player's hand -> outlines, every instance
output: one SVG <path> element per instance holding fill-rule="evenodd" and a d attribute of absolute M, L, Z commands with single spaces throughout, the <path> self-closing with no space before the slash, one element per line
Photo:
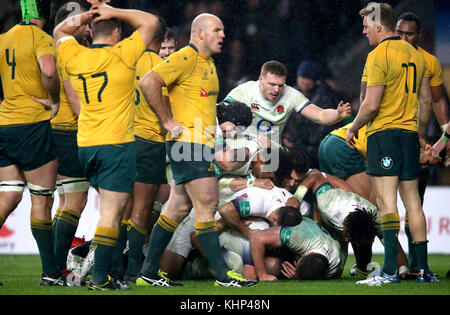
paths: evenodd
<path fill-rule="evenodd" d="M 282 264 L 281 273 L 288 279 L 295 279 L 297 278 L 297 274 L 296 267 L 297 263 L 295 260 L 294 265 L 293 265 L 287 261 L 284 261 Z"/>
<path fill-rule="evenodd" d="M 349 128 L 347 131 L 346 136 L 346 143 L 350 148 L 355 149 L 355 142 L 354 138 L 356 137 L 356 133 Z"/>
<path fill-rule="evenodd" d="M 256 187 L 264 189 L 269 190 L 273 189 L 275 186 L 273 182 L 269 179 L 256 179 L 253 185 Z"/>
<path fill-rule="evenodd" d="M 50 98 L 48 99 L 40 99 L 33 96 L 32 97 L 33 101 L 37 102 L 41 104 L 45 107 L 46 110 L 50 111 L 51 115 L 51 118 L 54 118 L 57 114 L 58 113 L 60 104 L 58 103 L 54 103 Z"/>
<path fill-rule="evenodd" d="M 116 9 L 106 4 L 106 2 L 102 2 L 99 4 L 95 5 L 90 9 L 96 11 L 97 17 L 95 17 L 94 22 L 102 21 L 103 20 L 107 20 L 116 17 L 115 13 L 117 12 Z"/>
<path fill-rule="evenodd" d="M 263 274 L 257 277 L 261 281 L 278 281 L 277 277 L 274 276 L 270 274 L 266 273 L 264 274 Z"/>
<path fill-rule="evenodd" d="M 165 123 L 164 123 L 162 127 L 169 132 L 172 139 L 174 139 L 179 138 L 183 131 L 183 126 L 182 128 L 181 124 L 174 120 L 170 120 Z"/>
<path fill-rule="evenodd" d="M 339 101 L 341 102 L 339 103 L 337 109 L 339 116 L 341 119 L 341 120 L 351 116 L 352 113 L 350 104 L 349 103 L 345 103 L 345 105 L 343 101 Z"/>

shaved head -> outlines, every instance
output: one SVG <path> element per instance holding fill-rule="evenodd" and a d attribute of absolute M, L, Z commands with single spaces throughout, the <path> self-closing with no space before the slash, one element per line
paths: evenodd
<path fill-rule="evenodd" d="M 205 30 L 211 23 L 216 21 L 220 21 L 220 20 L 217 16 L 207 13 L 203 13 L 199 15 L 193 20 L 191 27 L 191 36 L 195 36 L 196 31 L 199 30 Z"/>
<path fill-rule="evenodd" d="M 194 45 L 201 53 L 207 57 L 209 57 L 212 55 L 220 53 L 222 48 L 223 40 L 225 38 L 224 27 L 221 19 L 214 15 L 206 13 L 204 13 L 197 16 L 193 21 L 191 27 L 191 34 L 190 43 Z"/>

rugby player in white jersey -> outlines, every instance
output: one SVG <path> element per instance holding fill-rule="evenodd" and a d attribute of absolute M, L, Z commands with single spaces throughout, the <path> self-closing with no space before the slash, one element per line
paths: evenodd
<path fill-rule="evenodd" d="M 226 101 L 238 101 L 247 104 L 253 112 L 253 118 L 251 126 L 244 133 L 253 136 L 260 134 L 267 134 L 270 138 L 272 142 L 272 148 L 276 149 L 280 147 L 280 138 L 284 128 L 290 116 L 294 112 L 299 112 L 305 117 L 318 124 L 331 126 L 350 116 L 351 112 L 350 104 L 342 101 L 338 104 L 336 109 L 323 109 L 312 103 L 300 92 L 294 88 L 286 85 L 287 69 L 281 62 L 271 60 L 263 64 L 260 75 L 257 81 L 249 81 L 238 86 L 231 91 L 225 98 Z"/>

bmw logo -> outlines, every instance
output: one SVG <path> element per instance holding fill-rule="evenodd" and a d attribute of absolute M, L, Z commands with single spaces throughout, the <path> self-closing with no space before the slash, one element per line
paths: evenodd
<path fill-rule="evenodd" d="M 392 159 L 389 157 L 384 157 L 383 159 L 382 157 L 381 164 L 384 169 L 390 169 L 392 167 L 393 163 Z"/>

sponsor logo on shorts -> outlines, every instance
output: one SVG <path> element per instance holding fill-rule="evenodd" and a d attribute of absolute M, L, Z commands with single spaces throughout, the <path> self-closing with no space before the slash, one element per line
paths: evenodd
<path fill-rule="evenodd" d="M 389 157 L 384 157 L 383 159 L 382 157 L 381 164 L 384 169 L 389 169 L 391 168 L 393 164 L 393 160 Z"/>

